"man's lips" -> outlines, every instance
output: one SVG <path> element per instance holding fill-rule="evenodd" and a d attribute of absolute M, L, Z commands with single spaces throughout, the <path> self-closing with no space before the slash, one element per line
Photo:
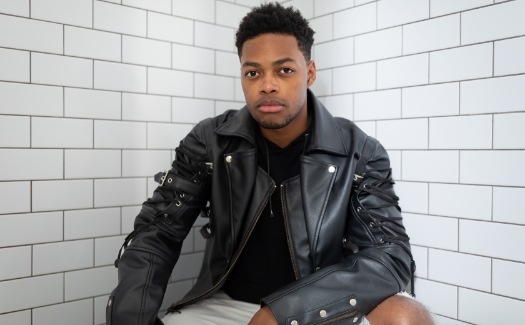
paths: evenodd
<path fill-rule="evenodd" d="M 279 111 L 283 109 L 284 105 L 279 101 L 275 100 L 262 100 L 257 106 L 259 110 L 260 111 L 266 113 L 274 113 Z"/>

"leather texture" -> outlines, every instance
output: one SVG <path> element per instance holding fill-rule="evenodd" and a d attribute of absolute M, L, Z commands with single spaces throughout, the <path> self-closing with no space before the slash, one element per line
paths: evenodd
<path fill-rule="evenodd" d="M 198 170 L 192 178 L 185 177 L 174 167 L 166 176 L 178 180 L 170 183 L 174 199 L 183 195 L 178 206 L 173 202 L 157 203 L 158 213 L 145 203 L 135 222 L 135 229 L 157 218 L 165 218 L 135 236 L 123 254 L 119 264 L 119 283 L 111 294 L 113 302 L 108 311 L 108 324 L 120 325 L 137 324 L 158 325 L 163 324 L 157 316 L 169 277 L 179 256 L 182 243 L 196 218 L 209 200 L 209 223 L 202 233 L 208 233 L 203 264 L 196 284 L 182 300 L 173 304 L 168 311 L 173 311 L 211 295 L 220 289 L 240 254 L 271 194 L 275 191 L 281 192 L 290 252 L 297 280 L 262 299 L 261 304 L 270 307 L 279 325 L 288 325 L 295 320 L 299 324 L 357 324 L 363 317 L 385 299 L 405 289 L 412 273 L 409 240 L 390 242 L 383 239 L 406 236 L 397 206 L 380 207 L 386 204 L 382 198 L 364 189 L 367 185 L 374 185 L 377 179 L 373 174 L 387 179 L 391 177 L 389 158 L 384 148 L 376 140 L 358 188 L 352 187 L 356 165 L 368 136 L 352 122 L 342 118 L 334 118 L 308 89 L 308 103 L 311 107 L 313 128 L 312 136 L 301 159 L 300 175 L 288 180 L 279 188 L 257 164 L 255 133 L 256 125 L 246 106 L 238 111 L 230 111 L 197 124 L 181 143 L 191 149 L 192 155 L 177 154 L 176 159 Z M 357 246 L 359 251 L 349 255 L 343 253 L 343 238 Z M 371 214 L 361 212 L 371 208 L 385 219 L 378 223 Z M 206 169 L 206 162 L 213 163 L 213 173 Z M 383 191 L 395 196 L 391 185 Z M 153 198 L 161 196 L 162 191 L 156 190 Z M 388 223 L 389 227 L 377 226 Z"/>

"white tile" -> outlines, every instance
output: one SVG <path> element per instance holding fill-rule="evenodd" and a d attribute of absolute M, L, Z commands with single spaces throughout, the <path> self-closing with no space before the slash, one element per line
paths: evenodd
<path fill-rule="evenodd" d="M 493 220 L 496 221 L 523 224 L 525 225 L 525 217 L 521 211 L 525 211 L 525 189 L 521 188 L 515 188 L 493 187 Z"/>
<path fill-rule="evenodd" d="M 370 61 L 373 61 L 386 58 L 401 56 L 402 52 L 402 27 L 396 27 L 365 34 L 355 37 L 355 63 Z"/>
<path fill-rule="evenodd" d="M 233 78 L 229 77 L 217 76 L 201 74 L 196 73 L 194 78 L 195 80 L 195 97 L 211 99 L 226 100 L 233 100 L 234 92 L 234 82 Z"/>
<path fill-rule="evenodd" d="M 428 275 L 429 279 L 469 288 L 486 291 L 490 291 L 491 287 L 491 259 L 489 258 L 447 251 L 433 249 L 429 249 L 429 266 Z M 451 272 L 451 264 L 454 268 L 454 272 Z"/>
<path fill-rule="evenodd" d="M 65 178 L 93 178 L 116 177 L 121 177 L 121 150 L 65 150 Z"/>
<path fill-rule="evenodd" d="M 59 24 L 40 21 L 4 15 L 0 15 L 0 46 L 10 48 L 53 53 L 63 54 L 63 25 Z"/>
<path fill-rule="evenodd" d="M 141 176 L 150 177 L 161 171 L 169 169 L 171 162 L 171 153 L 167 150 L 122 150 L 122 177 L 134 177 Z"/>
<path fill-rule="evenodd" d="M 233 102 L 227 101 L 216 101 L 215 104 L 215 116 L 220 115 L 229 110 L 238 110 L 244 106 L 244 103 Z"/>
<path fill-rule="evenodd" d="M 169 122 L 171 121 L 171 98 L 167 96 L 161 96 L 126 93 L 122 93 L 122 120 L 150 121 Z"/>
<path fill-rule="evenodd" d="M 93 325 L 93 299 L 87 299 L 83 300 L 43 307 L 34 309 L 32 317 L 33 319 L 33 325 L 46 325 L 50 324 L 59 325 L 73 324 L 78 325 Z"/>
<path fill-rule="evenodd" d="M 492 115 L 480 115 L 478 116 L 461 116 L 449 117 L 429 118 L 429 149 L 488 149 L 492 148 Z"/>
<path fill-rule="evenodd" d="M 376 62 L 361 64 L 340 68 L 333 69 L 333 79 L 334 85 L 333 94 L 339 94 L 366 91 L 375 89 L 376 81 Z"/>
<path fill-rule="evenodd" d="M 460 46 L 460 14 L 456 14 L 424 21 L 403 26 L 403 55 L 442 49 L 445 48 Z"/>
<path fill-rule="evenodd" d="M 80 26 L 91 28 L 92 27 L 93 8 L 93 4 L 92 0 L 78 0 L 74 1 L 66 0 L 31 0 L 31 5 L 30 10 L 32 19 L 36 19 Z"/>
<path fill-rule="evenodd" d="M 0 80 L 20 82 L 30 82 L 30 57 L 29 52 L 16 50 L 6 49 L 0 48 Z"/>
<path fill-rule="evenodd" d="M 352 37 L 328 42 L 321 44 L 316 45 L 313 47 L 314 57 L 317 69 L 324 69 L 334 67 L 338 67 L 348 65 L 353 63 L 353 56 L 354 48 L 353 43 L 354 41 Z"/>
<path fill-rule="evenodd" d="M 525 113 L 516 113 L 512 114 L 494 114 L 494 149 L 525 149 L 525 129 L 522 127 L 525 122 Z"/>
<path fill-rule="evenodd" d="M 430 53 L 430 82 L 433 83 L 480 78 L 492 76 L 493 50 L 493 43 L 485 43 L 479 45 L 469 46 L 434 52 Z"/>
<path fill-rule="evenodd" d="M 0 197 L 0 214 L 14 213 L 25 212 L 30 212 L 30 182 L 0 182 L 0 193 L 3 193 Z"/>
<path fill-rule="evenodd" d="M 95 29 L 105 30 L 118 33 L 127 34 L 146 37 L 147 25 L 147 11 L 124 6 L 118 5 L 100 1 L 94 1 L 94 12 L 93 16 L 94 26 Z"/>
<path fill-rule="evenodd" d="M 255 6 L 259 6 L 262 2 L 262 0 L 237 0 L 235 1 L 237 4 L 241 4 L 243 5 L 252 7 Z"/>
<path fill-rule="evenodd" d="M 516 36 L 522 36 L 525 32 L 525 24 L 523 24 L 523 16 L 522 14 L 525 10 L 525 2 L 521 1 L 511 1 L 483 8 L 462 13 L 461 22 L 461 44 L 463 45 Z M 492 23 L 487 24 L 487 20 Z"/>
<path fill-rule="evenodd" d="M 459 179 L 459 152 L 451 150 L 449 151 L 404 151 L 402 157 L 402 179 L 405 180 L 418 181 L 441 182 L 457 183 Z"/>
<path fill-rule="evenodd" d="M 30 147 L 30 117 L 10 116 L 6 116 L 0 115 L 0 147 Z"/>
<path fill-rule="evenodd" d="M 452 13 L 463 11 L 470 9 L 487 5 L 494 3 L 492 0 L 464 0 L 460 1 L 454 0 L 431 0 L 430 3 L 430 9 L 431 17 L 439 16 Z"/>
<path fill-rule="evenodd" d="M 32 211 L 40 211 L 61 210 L 85 208 L 89 208 L 93 207 L 93 180 L 58 180 L 56 181 L 34 181 L 32 184 Z"/>
<path fill-rule="evenodd" d="M 121 91 L 140 92 L 145 93 L 147 84 L 147 68 L 142 66 L 105 62 L 99 61 L 95 61 L 94 68 L 94 88 L 101 89 Z"/>
<path fill-rule="evenodd" d="M 379 29 L 381 29 L 392 26 L 400 25 L 429 18 L 429 12 L 430 0 L 384 0 L 382 1 L 378 1 L 377 16 L 377 24 Z"/>
<path fill-rule="evenodd" d="M 343 95 L 323 97 L 318 97 L 318 99 L 325 107 L 334 117 L 342 117 L 352 121 L 354 112 L 353 103 L 353 95 L 349 95 Z"/>
<path fill-rule="evenodd" d="M 63 150 L 35 149 L 0 149 L 0 174 L 0 180 L 6 181 L 9 180 L 26 180 L 49 179 L 61 179 L 63 176 Z"/>
<path fill-rule="evenodd" d="M 109 300 L 109 296 L 100 296 L 94 298 L 94 324 L 97 325 L 101 325 L 106 324 L 106 307 L 107 305 Z"/>
<path fill-rule="evenodd" d="M 215 57 L 214 50 L 207 49 L 191 46 L 172 44 L 172 68 L 174 69 L 208 73 L 214 74 L 215 70 Z"/>
<path fill-rule="evenodd" d="M 191 280 L 187 280 L 189 281 L 184 281 L 173 283 L 167 285 L 165 294 L 163 302 L 160 308 L 160 310 L 166 309 L 174 303 L 178 301 L 183 298 L 186 293 L 194 286 Z"/>
<path fill-rule="evenodd" d="M 31 246 L 22 246 L 24 247 L 19 247 L 0 249 L 0 260 L 4 261 L 0 267 L 0 281 L 17 278 L 27 277 L 31 277 Z"/>
<path fill-rule="evenodd" d="M 121 119 L 121 93 L 108 91 L 103 91 L 72 88 L 65 88 L 64 107 L 64 115 L 67 117 L 92 118 L 97 119 Z"/>
<path fill-rule="evenodd" d="M 146 1 L 140 0 L 122 0 L 122 4 L 145 9 L 150 10 L 162 12 L 169 14 L 171 14 L 171 0 L 150 0 Z"/>
<path fill-rule="evenodd" d="M 493 259 L 492 280 L 492 291 L 493 293 L 515 298 L 525 300 L 525 280 L 522 275 L 525 274 L 525 264 Z"/>
<path fill-rule="evenodd" d="M 120 234 L 120 208 L 107 208 L 103 209 L 94 209 L 70 211 L 64 211 L 64 239 L 69 240 L 85 238 L 108 236 Z"/>
<path fill-rule="evenodd" d="M 30 0 L 5 0 L 0 3 L 0 12 L 9 14 L 13 15 L 29 17 L 29 14 Z"/>
<path fill-rule="evenodd" d="M 523 104 L 525 101 L 525 92 L 523 92 L 525 85 L 525 75 L 505 77 L 462 82 L 460 86 L 460 96 L 461 100 L 460 109 L 461 114 L 474 114 L 481 113 L 502 112 L 523 111 Z"/>
<path fill-rule="evenodd" d="M 387 150 L 387 153 L 389 157 L 390 163 L 390 167 L 392 170 L 392 178 L 397 181 L 397 180 L 401 179 L 401 159 L 402 151 L 394 150 Z"/>
<path fill-rule="evenodd" d="M 314 43 L 325 42 L 333 39 L 333 15 L 327 15 L 322 17 L 311 19 L 309 23 L 310 28 L 315 31 L 314 39 Z"/>
<path fill-rule="evenodd" d="M 376 30 L 376 2 L 342 11 L 334 14 L 334 31 L 333 38 L 339 38 L 360 34 Z"/>
<path fill-rule="evenodd" d="M 455 217 L 472 219 L 491 220 L 492 204 L 492 188 L 487 186 L 476 186 L 448 184 L 430 184 L 430 192 L 429 213 L 439 215 Z"/>
<path fill-rule="evenodd" d="M 517 320 L 525 318 L 525 302 L 468 289 L 459 288 L 459 298 L 458 319 L 474 324 L 485 325 L 500 323 L 503 324 L 512 324 Z M 497 306 L 497 312 L 494 312 L 494 306 Z"/>
<path fill-rule="evenodd" d="M 415 284 L 415 288 L 417 300 L 421 302 L 425 307 L 429 308 L 431 312 L 444 315 L 451 317 L 457 317 L 457 302 L 458 296 L 457 291 L 457 287 L 437 282 L 425 280 L 426 279 L 417 278 Z"/>
<path fill-rule="evenodd" d="M 146 200 L 146 180 L 143 178 L 129 178 L 127 179 L 103 179 L 95 180 L 95 207 L 103 207 L 127 205 L 136 205 L 141 203 Z"/>
<path fill-rule="evenodd" d="M 401 118 L 401 89 L 392 89 L 394 90 L 377 91 L 354 94 L 354 102 L 355 106 L 354 111 L 354 120 L 358 121 L 361 120 L 373 120 L 388 119 Z"/>
<path fill-rule="evenodd" d="M 148 12 L 148 26 L 147 30 L 148 34 L 148 38 L 158 39 L 178 43 L 189 44 L 193 44 L 194 26 L 193 21 L 191 20 L 153 12 Z"/>
<path fill-rule="evenodd" d="M 459 83 L 445 83 L 443 84 L 415 87 L 411 87 L 402 89 L 402 118 L 455 115 L 459 115 L 459 96 L 460 90 Z"/>
<path fill-rule="evenodd" d="M 404 212 L 421 213 L 425 214 L 428 213 L 429 206 L 429 202 L 428 193 L 429 192 L 428 183 L 408 182 L 396 181 L 394 188 L 396 194 L 399 198 L 398 204 Z"/>
<path fill-rule="evenodd" d="M 186 18 L 199 20 L 206 21 L 213 23 L 214 22 L 215 4 L 215 0 L 194 0 L 190 1 L 180 0 L 173 0 L 172 5 L 172 14 L 176 16 L 186 17 Z"/>
<path fill-rule="evenodd" d="M 122 38 L 122 62 L 136 64 L 161 67 L 170 68 L 171 66 L 171 44 L 168 42 L 153 40 L 123 35 Z"/>
<path fill-rule="evenodd" d="M 416 264 L 416 269 L 415 276 L 419 278 L 426 278 L 428 273 L 428 267 L 427 269 L 428 261 L 428 248 L 419 246 L 411 245 L 411 252 L 413 256 L 414 260 Z M 418 284 L 420 283 L 415 283 Z"/>
<path fill-rule="evenodd" d="M 525 236 L 525 226 L 521 226 L 488 222 L 465 220 L 460 220 L 459 233 L 460 238 L 459 245 L 459 251 L 462 252 L 522 262 L 525 262 L 525 252 L 515 247 L 520 247 L 523 236 Z"/>
<path fill-rule="evenodd" d="M 216 14 L 216 18 L 215 23 L 221 25 L 232 27 L 237 29 L 241 20 L 250 10 L 250 8 L 233 4 L 226 3 L 221 1 L 215 3 L 216 7 L 215 10 Z"/>
<path fill-rule="evenodd" d="M 319 16 L 324 15 L 338 11 L 339 11 L 353 7 L 353 1 L 343 0 L 324 0 L 322 1 L 314 1 L 314 10 L 315 16 Z"/>
<path fill-rule="evenodd" d="M 428 120 L 424 118 L 422 119 L 407 119 L 397 120 L 377 121 L 377 138 L 383 145 L 387 149 L 428 149 Z"/>
<path fill-rule="evenodd" d="M 37 83 L 51 85 L 69 86 L 85 88 L 92 88 L 93 84 L 93 60 L 54 55 L 39 53 L 31 53 L 31 83 Z"/>
<path fill-rule="evenodd" d="M 385 60 L 377 62 L 377 85 L 378 89 L 420 85 L 428 83 L 428 72 L 429 58 L 427 53 Z"/>
<path fill-rule="evenodd" d="M 114 262 L 123 243 L 126 236 L 117 236 L 117 237 L 95 238 L 95 267 L 106 265 L 114 265 Z"/>
<path fill-rule="evenodd" d="M 525 37 L 516 38 L 495 42 L 494 57 L 494 76 L 523 73 L 525 72 Z"/>
<path fill-rule="evenodd" d="M 33 245 L 33 275 L 38 275 L 50 273 L 54 273 L 71 270 L 93 267 L 94 251 L 94 246 L 93 239 L 86 240 L 74 241 L 37 245 Z"/>
<path fill-rule="evenodd" d="M 227 51 L 232 51 L 234 47 L 234 28 L 225 27 L 204 23 L 199 22 L 195 22 L 195 33 L 194 44 L 198 46 L 220 50 Z"/>
<path fill-rule="evenodd" d="M 63 87 L 58 87 L 22 84 L 16 83 L 0 82 L 0 114 L 34 115 L 45 116 L 63 116 Z"/>
<path fill-rule="evenodd" d="M 7 292 L 12 293 L 0 295 L 0 313 L 4 313 L 14 311 L 36 307 L 63 302 L 63 292 L 64 288 L 63 281 L 63 274 L 54 274 L 46 276 L 36 277 L 0 282 L 0 292 Z"/>
<path fill-rule="evenodd" d="M 293 0 L 286 2 L 284 5 L 288 7 L 291 6 L 298 10 L 305 19 L 309 19 L 313 17 L 314 13 L 313 11 L 314 9 L 314 0 Z"/>
<path fill-rule="evenodd" d="M 410 238 L 411 244 L 429 247 L 440 248 L 450 250 L 458 250 L 458 219 L 418 214 L 403 213 L 403 223 Z"/>
<path fill-rule="evenodd" d="M 192 127 L 191 125 L 183 124 L 168 124 L 164 123 L 162 124 L 148 123 L 148 149 L 174 149 L 178 146 L 180 141 L 191 131 Z M 159 171 L 155 171 L 156 174 Z"/>
<path fill-rule="evenodd" d="M 101 121 L 95 121 L 94 130 L 95 128 L 95 140 L 94 144 L 95 148 L 107 148 L 130 149 L 137 149 L 146 148 L 146 123 L 138 122 Z"/>
<path fill-rule="evenodd" d="M 93 148 L 93 120 L 61 118 L 37 117 L 33 117 L 31 123 L 31 145 L 35 148 Z"/>
<path fill-rule="evenodd" d="M 470 324 L 459 321 L 455 319 L 450 318 L 443 316 L 435 314 L 434 315 L 434 320 L 440 325 L 468 325 Z M 457 293 L 456 295 L 456 301 L 457 299 Z"/>
<path fill-rule="evenodd" d="M 194 74 L 189 72 L 177 71 L 165 69 L 153 68 L 148 68 L 148 93 L 165 95 L 176 96 L 184 96 L 189 97 L 193 96 L 194 91 L 193 86 L 194 78 Z"/>
<path fill-rule="evenodd" d="M 25 311 L 16 312 L 5 314 L 0 315 L 0 324 L 8 324 L 27 325 L 31 325 L 31 310 L 23 310 Z"/>
<path fill-rule="evenodd" d="M 518 186 L 525 186 L 525 171 L 522 167 L 525 162 L 525 151 L 495 150 L 491 151 L 462 151 L 460 161 L 460 182 L 465 183 L 489 185 Z M 496 174 L 494 171 L 498 171 Z"/>
<path fill-rule="evenodd" d="M 234 83 L 234 100 L 238 101 L 245 102 L 245 98 L 240 78 L 235 78 Z"/>
<path fill-rule="evenodd" d="M 62 240 L 63 236 L 63 221 L 62 212 L 48 212 L 46 213 L 18 214 L 12 215 L 4 215 L 0 216 L 0 247 L 22 245 Z M 24 231 L 13 232 L 12 229 L 20 229 Z M 42 231 L 43 228 L 47 231 Z"/>
<path fill-rule="evenodd" d="M 122 234 L 128 234 L 132 232 L 134 228 L 134 222 L 136 217 L 139 213 L 141 209 L 141 206 L 129 206 L 127 207 L 122 207 Z"/>
<path fill-rule="evenodd" d="M 174 97 L 172 100 L 172 122 L 181 123 L 197 123 L 206 118 L 214 116 L 214 102 L 211 100 L 207 100 L 188 98 L 178 98 Z"/>
<path fill-rule="evenodd" d="M 356 6 L 368 3 L 375 1 L 377 0 L 354 0 L 355 4 L 355 6 Z"/>
<path fill-rule="evenodd" d="M 375 137 L 376 131 L 376 123 L 375 121 L 371 121 L 369 122 L 355 122 L 356 126 L 362 130 L 366 134 Z"/>
<path fill-rule="evenodd" d="M 174 281 L 198 277 L 204 255 L 204 253 L 194 253 L 196 254 L 181 255 L 175 266 L 173 271 L 171 280 Z"/>
<path fill-rule="evenodd" d="M 110 266 L 77 271 L 65 272 L 65 300 L 67 301 L 107 294 L 111 292 L 117 286 L 117 270 L 114 265 Z"/>
<path fill-rule="evenodd" d="M 216 74 L 236 77 L 240 77 L 241 71 L 239 56 L 235 53 L 230 53 L 219 51 L 215 51 L 215 59 L 216 63 L 215 72 Z"/>
<path fill-rule="evenodd" d="M 332 94 L 332 89 L 333 73 L 332 68 L 328 70 L 316 71 L 316 78 L 314 82 L 310 87 L 310 90 L 317 96 L 323 96 Z"/>

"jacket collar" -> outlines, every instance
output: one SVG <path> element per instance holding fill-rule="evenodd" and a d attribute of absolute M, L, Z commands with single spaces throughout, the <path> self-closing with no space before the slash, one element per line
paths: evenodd
<path fill-rule="evenodd" d="M 313 128 L 312 136 L 306 151 L 320 150 L 339 155 L 348 155 L 348 148 L 339 130 L 339 128 L 334 118 L 315 96 L 309 88 L 307 91 L 307 105 L 312 118 Z M 214 131 L 216 134 L 226 136 L 234 136 L 241 137 L 249 141 L 256 146 L 255 133 L 255 128 L 258 127 L 255 121 L 252 117 L 247 107 L 248 106 L 244 106 L 226 122 L 217 127 Z"/>

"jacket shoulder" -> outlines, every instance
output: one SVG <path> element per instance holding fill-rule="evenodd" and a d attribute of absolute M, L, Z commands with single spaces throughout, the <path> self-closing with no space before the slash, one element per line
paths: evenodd
<path fill-rule="evenodd" d="M 334 117 L 334 121 L 335 120 L 343 139 L 348 144 L 350 148 L 361 147 L 360 145 L 367 139 L 368 135 L 353 122 L 347 119 L 340 117 Z"/>

